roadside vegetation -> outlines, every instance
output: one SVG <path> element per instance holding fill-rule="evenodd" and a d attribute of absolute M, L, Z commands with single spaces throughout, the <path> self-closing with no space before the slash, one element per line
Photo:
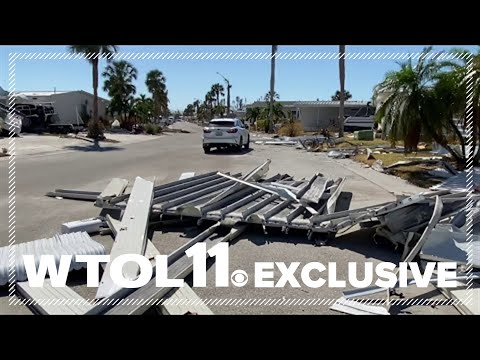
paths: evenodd
<path fill-rule="evenodd" d="M 403 140 L 406 153 L 416 152 L 420 141 L 434 141 L 446 149 L 456 163 L 458 168 L 464 168 L 467 160 L 467 150 L 465 137 L 461 130 L 466 127 L 467 108 L 467 84 L 470 80 L 473 86 L 472 101 L 473 138 L 472 151 L 474 165 L 478 164 L 480 157 L 477 144 L 480 127 L 480 53 L 474 54 L 462 49 L 454 49 L 450 51 L 451 59 L 447 60 L 438 59 L 440 54 L 432 54 L 432 47 L 424 49 L 417 63 L 413 63 L 412 59 L 399 64 L 400 69 L 387 73 L 384 80 L 375 89 L 376 94 L 380 93 L 389 94 L 376 114 L 376 120 L 382 124 L 382 134 L 388 134 L 388 139 L 393 143 L 398 140 Z"/>
<path fill-rule="evenodd" d="M 160 133 L 161 127 L 157 124 L 160 118 L 165 118 L 171 115 L 168 107 L 169 101 L 165 75 L 158 69 L 150 70 L 145 76 L 145 84 L 150 95 L 142 94 L 136 96 L 137 90 L 133 82 L 140 77 L 137 69 L 130 63 L 124 60 L 115 61 L 112 57 L 118 50 L 118 45 L 72 45 L 68 47 L 71 52 L 84 54 L 92 66 L 92 79 L 94 100 L 93 105 L 93 113 L 91 118 L 86 114 L 82 114 L 82 118 L 87 125 L 88 132 L 87 137 L 95 139 L 104 139 L 103 133 L 111 124 L 115 120 L 119 120 L 121 128 L 131 131 L 137 128 L 143 127 L 147 133 Z M 100 75 L 103 79 L 103 88 L 110 98 L 110 104 L 107 110 L 112 120 L 100 119 L 98 115 L 98 88 L 100 84 L 99 77 L 99 65 L 102 60 L 108 64 Z"/>

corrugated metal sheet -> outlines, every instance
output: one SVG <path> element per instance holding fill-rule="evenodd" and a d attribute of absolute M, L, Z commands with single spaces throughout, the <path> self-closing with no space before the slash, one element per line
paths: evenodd
<path fill-rule="evenodd" d="M 433 186 L 432 189 L 444 189 L 452 191 L 464 191 L 467 187 L 467 183 L 466 172 L 462 172 L 457 175 L 449 178 L 442 183 L 438 185 Z M 477 170 L 473 172 L 473 187 L 476 188 L 480 186 L 480 174 Z"/>
<path fill-rule="evenodd" d="M 47 239 L 41 239 L 29 242 L 14 245 L 15 264 L 16 274 L 15 281 L 25 281 L 27 278 L 23 260 L 23 255 L 35 255 L 36 266 L 38 267 L 41 255 L 54 255 L 57 266 L 60 261 L 61 255 L 73 255 L 69 271 L 81 269 L 87 265 L 84 263 L 75 261 L 75 255 L 102 255 L 106 254 L 104 246 L 91 239 L 89 235 L 85 232 L 77 232 L 67 234 L 57 235 Z M 0 248 L 0 286 L 4 285 L 8 282 L 9 246 Z"/>
<path fill-rule="evenodd" d="M 291 228 L 310 230 L 317 225 L 310 221 L 312 214 L 323 213 L 327 211 L 327 202 L 337 187 L 333 186 L 327 188 L 317 189 L 311 188 L 321 182 L 325 185 L 334 183 L 333 179 L 323 178 L 319 175 L 314 175 L 310 180 L 294 181 L 287 175 L 282 175 L 263 181 L 253 182 L 250 187 L 249 183 L 235 181 L 235 177 L 239 179 L 240 173 L 230 177 L 225 177 L 218 173 L 196 176 L 177 182 L 163 185 L 155 191 L 152 209 L 163 215 L 196 217 L 204 220 L 219 221 L 225 225 L 232 226 L 238 222 L 245 222 L 259 224 L 269 227 L 280 227 L 286 231 Z M 120 202 L 115 198 L 110 201 L 110 206 L 114 204 L 124 208 L 128 199 L 126 195 L 119 197 Z M 338 193 L 335 193 L 335 198 L 328 208 L 334 207 Z M 325 232 L 329 230 L 324 227 L 314 232 Z M 335 183 L 344 182 L 344 179 L 337 179 Z M 287 192 L 292 195 L 288 198 L 283 196 Z"/>

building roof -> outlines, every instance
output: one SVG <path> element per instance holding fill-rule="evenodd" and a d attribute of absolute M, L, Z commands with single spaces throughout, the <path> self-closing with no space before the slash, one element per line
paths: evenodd
<path fill-rule="evenodd" d="M 55 90 L 57 91 L 20 91 L 15 93 L 18 95 L 22 95 L 28 97 L 44 96 L 46 97 L 54 95 L 64 94 L 71 93 L 84 93 L 93 96 L 93 94 L 83 90 L 71 90 L 61 91 Z M 110 100 L 98 96 L 98 99 L 104 101 L 109 102 Z"/>
<path fill-rule="evenodd" d="M 26 96 L 30 97 L 35 96 L 48 96 L 70 92 L 77 92 L 75 91 L 19 91 L 21 92 L 17 92 L 17 94 Z"/>
<path fill-rule="evenodd" d="M 281 101 L 276 101 L 280 103 L 285 107 L 299 107 L 303 106 L 318 107 L 338 107 L 340 103 L 339 101 Z M 365 106 L 369 103 L 365 101 L 345 101 L 344 103 L 345 107 L 352 107 Z M 255 107 L 265 107 L 269 104 L 264 101 L 257 101 L 251 104 L 245 106 L 248 108 Z"/>

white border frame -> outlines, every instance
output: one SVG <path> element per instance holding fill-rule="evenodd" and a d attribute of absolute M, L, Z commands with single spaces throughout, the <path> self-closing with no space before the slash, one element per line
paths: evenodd
<path fill-rule="evenodd" d="M 179 60 L 185 61 L 194 60 L 271 60 L 271 52 L 172 52 L 150 53 L 124 52 L 112 54 L 108 56 L 91 53 L 87 55 L 64 52 L 50 53 L 9 53 L 8 62 L 8 96 L 9 117 L 13 117 L 15 104 L 16 85 L 15 80 L 17 61 L 30 60 L 86 60 L 96 57 L 100 59 L 125 60 Z M 445 300 L 419 299 L 396 299 L 389 301 L 390 305 L 400 304 L 413 305 L 455 305 L 461 303 L 470 305 L 473 300 L 473 204 L 473 135 L 473 57 L 469 56 L 467 60 L 466 134 L 466 145 L 468 154 L 466 168 L 467 188 L 466 221 L 467 237 L 469 245 L 467 253 L 467 297 L 465 301 L 449 299 Z M 16 208 L 15 202 L 16 196 L 16 174 L 15 170 L 16 162 L 16 155 L 15 132 L 11 121 L 9 141 L 8 180 L 8 287 L 9 305 L 31 304 L 32 301 L 17 298 L 15 294 L 15 242 Z M 339 299 L 203 299 L 206 305 L 265 306 L 317 305 L 332 305 Z M 406 53 L 382 52 L 353 52 L 345 54 L 345 60 L 417 60 L 422 56 L 421 52 L 410 54 Z M 306 61 L 329 60 L 339 60 L 339 52 L 284 52 L 276 54 L 275 58 L 279 60 L 302 60 Z M 425 59 L 446 60 L 458 58 L 466 58 L 465 55 L 458 56 L 441 52 L 430 52 Z M 59 305 L 67 303 L 61 299 L 44 299 Z M 379 299 L 364 299 L 362 303 L 378 304 Z M 172 300 L 160 299 L 155 304 L 165 304 Z M 85 299 L 86 302 L 96 304 L 99 300 Z M 115 299 L 120 301 L 115 303 L 121 304 L 123 299 Z M 183 299 L 189 303 L 190 299 Z M 37 303 L 42 304 L 41 300 Z"/>

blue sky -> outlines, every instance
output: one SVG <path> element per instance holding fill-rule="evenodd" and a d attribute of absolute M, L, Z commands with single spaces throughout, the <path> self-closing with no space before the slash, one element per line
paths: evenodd
<path fill-rule="evenodd" d="M 167 78 L 171 110 L 182 110 L 196 98 L 202 100 L 212 84 L 218 82 L 224 84 L 223 79 L 216 73 L 219 72 L 229 79 L 232 85 L 231 94 L 232 100 L 237 96 L 246 98 L 248 103 L 255 101 L 264 96 L 269 89 L 270 73 L 270 60 L 131 60 L 130 62 L 138 69 L 137 94 L 147 93 L 145 82 L 146 73 L 152 69 L 160 69 Z M 280 100 L 328 100 L 339 87 L 337 60 L 276 60 L 276 90 L 280 95 Z M 91 92 L 91 68 L 86 60 L 23 60 L 16 63 L 16 91 L 63 90 L 83 90 Z M 352 100 L 370 100 L 374 86 L 383 79 L 386 72 L 398 68 L 395 60 L 346 60 L 346 88 L 353 96 Z M 120 52 L 271 52 L 271 45 L 261 46 L 120 46 Z M 8 91 L 7 64 L 9 52 L 65 52 L 68 46 L 0 46 L 0 86 Z M 423 46 L 347 46 L 347 52 L 382 52 L 416 53 L 421 51 Z M 279 46 L 279 52 L 338 52 L 338 46 Z M 437 45 L 433 50 L 448 50 L 457 45 Z M 476 53 L 478 46 L 460 46 Z M 100 87 L 99 92 L 100 96 L 107 97 L 105 92 Z M 106 65 L 102 61 L 101 68 Z M 103 87 L 103 79 L 99 80 Z"/>

